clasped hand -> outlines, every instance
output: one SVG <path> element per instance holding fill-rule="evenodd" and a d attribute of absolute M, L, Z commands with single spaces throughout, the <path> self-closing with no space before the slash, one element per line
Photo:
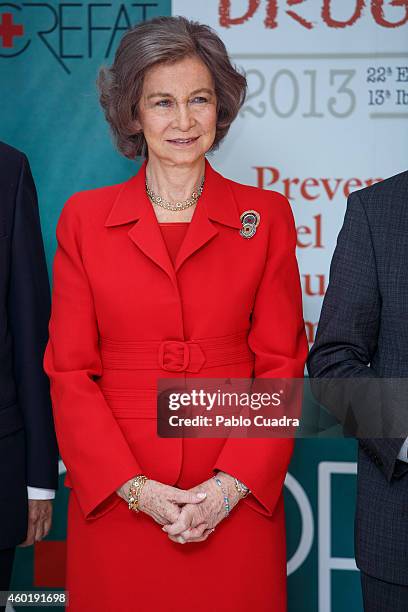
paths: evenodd
<path fill-rule="evenodd" d="M 147 480 L 141 491 L 139 501 L 139 509 L 150 516 L 161 525 L 163 530 L 172 541 L 180 543 L 199 542 L 206 540 L 220 522 L 225 518 L 226 514 L 222 490 L 212 477 L 202 483 L 188 490 L 181 489 L 164 484 L 154 480 Z M 230 511 L 238 502 L 240 497 L 235 487 L 233 477 L 223 472 L 218 472 L 217 476 L 221 481 L 229 496 Z M 131 480 L 118 490 L 118 494 L 126 500 Z"/>

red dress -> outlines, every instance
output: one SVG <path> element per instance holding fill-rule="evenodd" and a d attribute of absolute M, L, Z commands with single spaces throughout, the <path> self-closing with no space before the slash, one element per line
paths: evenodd
<path fill-rule="evenodd" d="M 298 269 L 295 256 L 296 234 L 290 205 L 282 195 L 225 179 L 206 160 L 204 189 L 190 223 L 175 226 L 159 225 L 145 190 L 145 162 L 136 176 L 121 184 L 76 194 L 65 204 L 57 228 L 58 246 L 53 267 L 53 301 L 44 366 L 50 378 L 54 420 L 61 456 L 68 470 L 64 485 L 71 487 L 68 507 L 66 584 L 70 599 L 69 612 L 206 612 L 218 609 L 227 612 L 284 612 L 286 608 L 286 561 L 283 484 L 293 449 L 293 439 L 227 439 L 159 438 L 156 432 L 156 384 L 158 378 L 223 377 L 302 377 L 307 352 Z M 132 513 L 115 490 L 139 472 L 164 483 L 186 489 L 205 481 L 219 468 L 245 482 L 252 490 L 204 542 L 181 545 L 171 541 L 156 522 L 144 513 Z M 241 236 L 241 213 L 251 208 L 261 213 L 256 235 L 249 239 Z"/>
<path fill-rule="evenodd" d="M 186 232 L 189 224 L 189 222 L 170 222 L 168 223 L 164 222 L 159 224 L 159 226 L 165 243 L 174 267 L 175 263 L 177 254 Z"/>

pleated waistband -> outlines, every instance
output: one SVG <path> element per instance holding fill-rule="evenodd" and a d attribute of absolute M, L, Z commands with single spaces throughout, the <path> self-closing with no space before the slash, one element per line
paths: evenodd
<path fill-rule="evenodd" d="M 170 372 L 199 372 L 201 369 L 238 363 L 253 360 L 253 354 L 247 343 L 248 329 L 238 333 L 230 335 L 183 341 L 173 339 L 145 341 L 129 341 L 117 340 L 104 337 L 100 337 L 100 349 L 103 368 L 110 370 L 151 370 L 160 369 Z"/>

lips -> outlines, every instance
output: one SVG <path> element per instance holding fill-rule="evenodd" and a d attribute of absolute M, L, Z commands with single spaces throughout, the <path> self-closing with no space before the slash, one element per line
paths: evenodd
<path fill-rule="evenodd" d="M 174 139 L 168 140 L 168 142 L 175 144 L 183 145 L 192 143 L 198 139 L 198 137 L 192 137 L 194 138 Z"/>

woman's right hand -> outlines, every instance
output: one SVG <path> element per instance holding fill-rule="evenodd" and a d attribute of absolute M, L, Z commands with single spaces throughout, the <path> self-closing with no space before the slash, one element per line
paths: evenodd
<path fill-rule="evenodd" d="M 206 497 L 206 493 L 196 493 L 184 490 L 150 479 L 148 479 L 143 485 L 140 493 L 138 506 L 139 510 L 149 515 L 160 525 L 166 525 L 170 523 L 174 523 L 178 518 L 184 504 L 194 504 L 201 503 Z M 133 479 L 130 479 L 121 487 L 117 490 L 117 494 L 127 502 L 128 498 L 129 489 Z"/>

